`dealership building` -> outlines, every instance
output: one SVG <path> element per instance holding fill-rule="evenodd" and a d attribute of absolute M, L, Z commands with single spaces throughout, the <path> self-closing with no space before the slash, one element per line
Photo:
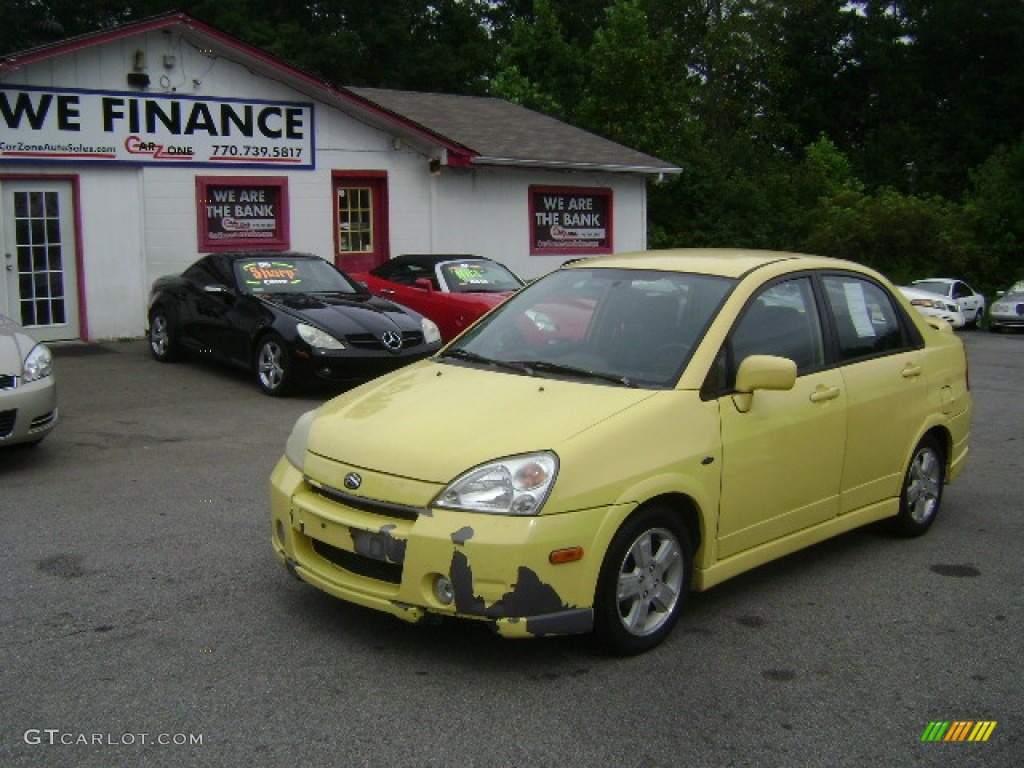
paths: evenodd
<path fill-rule="evenodd" d="M 44 340 L 105 339 L 142 335 L 149 287 L 155 277 L 180 272 L 200 254 L 225 250 L 302 251 L 318 254 L 350 272 L 364 271 L 401 253 L 473 253 L 501 261 L 528 280 L 574 257 L 646 248 L 646 180 L 680 173 L 668 163 L 500 99 L 340 87 L 326 82 L 179 12 L 0 57 L 0 237 L 4 262 L 0 275 L 0 312 L 23 323 Z"/>

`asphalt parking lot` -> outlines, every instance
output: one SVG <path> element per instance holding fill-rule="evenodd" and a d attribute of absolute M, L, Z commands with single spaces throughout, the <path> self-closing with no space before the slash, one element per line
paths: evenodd
<path fill-rule="evenodd" d="M 875 527 L 853 532 L 693 596 L 675 635 L 653 653 L 629 659 L 605 658 L 583 638 L 503 641 L 473 623 L 417 627 L 339 602 L 287 577 L 270 550 L 266 482 L 295 418 L 327 396 L 317 391 L 286 400 L 267 398 L 245 374 L 196 362 L 158 365 L 140 340 L 59 347 L 56 356 L 62 422 L 39 447 L 0 452 L 0 535 L 5 546 L 0 613 L 0 766 L 497 766 L 788 766 L 1019 766 L 1024 752 L 1022 518 L 1024 491 L 1024 335 L 965 332 L 976 411 L 969 467 L 947 491 L 941 516 L 927 536 L 914 542 L 894 539 Z M 928 743 L 921 736 L 933 721 L 995 721 L 986 743 Z M 394 439 L 429 440 L 430 435 L 396 435 Z"/>

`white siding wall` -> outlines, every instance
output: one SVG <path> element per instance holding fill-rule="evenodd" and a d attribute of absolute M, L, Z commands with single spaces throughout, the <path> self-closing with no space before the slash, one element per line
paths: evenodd
<path fill-rule="evenodd" d="M 576 173 L 504 168 L 446 169 L 434 177 L 428 171 L 428 155 L 403 143 L 396 149 L 392 136 L 323 103 L 315 103 L 315 170 L 193 167 L 51 165 L 29 166 L 0 165 L 0 172 L 78 173 L 81 177 L 83 274 L 90 335 L 94 339 L 141 335 L 145 326 L 145 304 L 150 283 L 160 275 L 179 272 L 197 257 L 196 176 L 288 176 L 291 248 L 331 257 L 334 245 L 331 171 L 384 170 L 388 180 L 391 255 L 407 252 L 461 252 L 482 254 L 506 263 L 524 278 L 534 278 L 558 266 L 565 257 L 529 255 L 529 185 L 612 188 L 614 205 L 614 246 L 617 251 L 642 249 L 646 244 L 645 186 L 642 177 L 602 173 Z M 276 81 L 255 74 L 217 52 L 200 51 L 174 34 L 158 32 L 88 48 L 56 59 L 39 62 L 3 76 L 6 84 L 129 92 L 124 75 L 132 70 L 136 49 L 145 49 L 150 92 L 310 103 L 310 98 Z M 164 68 L 164 54 L 174 56 L 174 67 Z"/>

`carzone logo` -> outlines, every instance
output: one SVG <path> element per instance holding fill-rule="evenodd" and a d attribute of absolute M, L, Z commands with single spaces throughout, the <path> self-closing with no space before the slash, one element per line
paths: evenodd
<path fill-rule="evenodd" d="M 922 742 L 961 742 L 965 741 L 978 742 L 988 741 L 997 724 L 997 721 L 931 721 L 920 738 Z"/>

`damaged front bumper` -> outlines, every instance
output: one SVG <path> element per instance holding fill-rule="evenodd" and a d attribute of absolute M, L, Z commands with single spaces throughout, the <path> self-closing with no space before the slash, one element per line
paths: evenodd
<path fill-rule="evenodd" d="M 439 489 L 424 483 L 369 476 L 361 489 L 369 495 L 357 497 L 339 489 L 341 483 L 319 482 L 326 475 L 328 481 L 342 477 L 349 467 L 320 465 L 316 481 L 306 477 L 284 457 L 271 475 L 272 540 L 276 557 L 294 576 L 336 597 L 413 622 L 447 616 L 486 621 L 503 637 L 523 637 L 583 633 L 592 630 L 594 589 L 608 538 L 629 510 L 615 507 L 536 517 L 514 517 L 432 509 L 426 505 Z M 369 492 L 388 488 L 388 502 L 371 499 Z M 579 558 L 564 562 L 552 553 L 579 551 Z"/>

